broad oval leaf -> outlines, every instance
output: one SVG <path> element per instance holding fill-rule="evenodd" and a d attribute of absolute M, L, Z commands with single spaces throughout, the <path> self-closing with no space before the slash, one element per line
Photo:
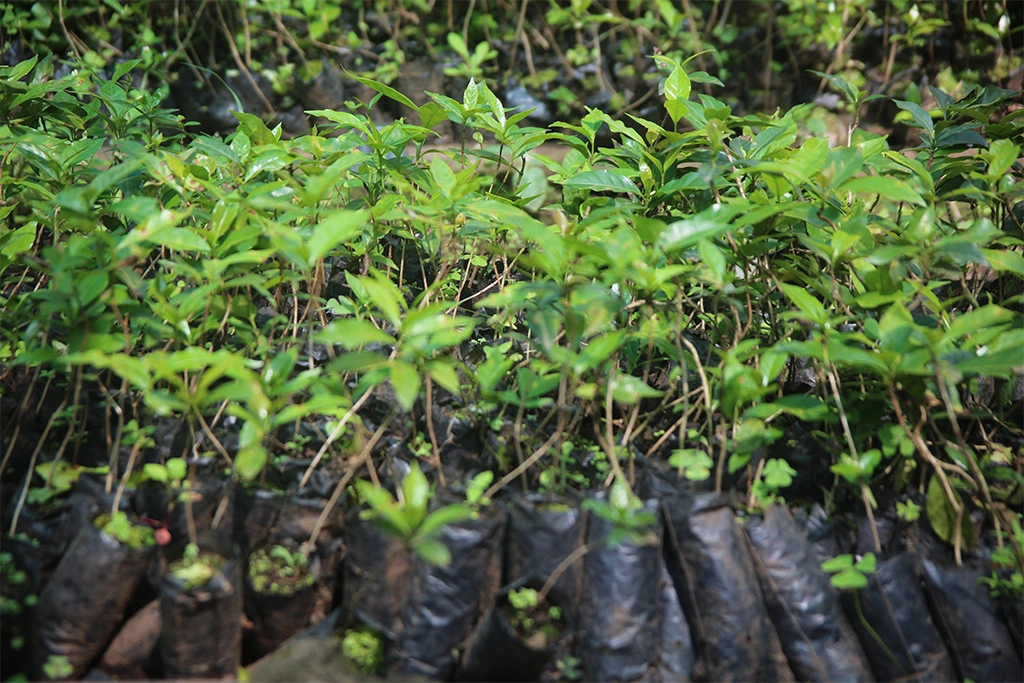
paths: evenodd
<path fill-rule="evenodd" d="M 641 191 L 634 182 L 620 173 L 609 169 L 600 169 L 596 170 L 585 171 L 563 181 L 563 186 L 596 191 L 606 191 L 626 193 L 641 195 Z"/>

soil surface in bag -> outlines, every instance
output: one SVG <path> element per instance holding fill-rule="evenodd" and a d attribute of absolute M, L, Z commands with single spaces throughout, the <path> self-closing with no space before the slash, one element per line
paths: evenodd
<path fill-rule="evenodd" d="M 506 534 L 504 572 L 504 582 L 509 585 L 524 577 L 534 575 L 546 579 L 565 558 L 584 544 L 586 528 L 586 513 L 567 500 L 550 498 L 542 495 L 523 495 L 515 498 L 510 512 Z M 575 610 L 578 606 L 581 585 L 583 562 L 579 561 L 569 566 L 557 580 L 555 584 L 569 602 L 563 607 Z"/>
<path fill-rule="evenodd" d="M 612 530 L 611 523 L 591 514 L 588 524 L 587 544 L 600 544 L 584 556 L 583 591 L 580 603 L 579 626 L 576 648 L 585 680 L 600 681 L 633 681 L 645 676 L 657 661 L 661 632 L 660 578 L 662 533 L 660 524 L 648 531 L 646 540 L 635 543 L 629 539 L 612 548 L 603 542 Z M 659 508 L 657 501 L 651 500 L 645 503 L 643 511 L 657 515 Z"/>
<path fill-rule="evenodd" d="M 81 678 L 102 654 L 124 619 L 127 607 L 137 587 L 145 576 L 152 553 L 152 548 L 135 550 L 123 545 L 90 522 L 83 525 L 42 593 L 36 612 L 36 623 L 31 648 L 31 670 L 34 680 L 46 679 L 43 668 L 50 656 L 65 656 L 71 668 L 68 678 Z"/>
<path fill-rule="evenodd" d="M 681 567 L 682 581 L 677 581 L 677 588 L 683 595 L 685 609 L 699 658 L 694 677 L 715 681 L 793 681 L 794 677 L 781 648 L 780 642 L 764 605 L 756 570 L 742 530 L 734 517 L 729 496 L 710 493 L 664 498 L 673 557 L 668 564 L 671 573 L 673 564 Z"/>
<path fill-rule="evenodd" d="M 942 638 L 932 618 L 911 556 L 904 552 L 878 563 L 875 572 L 868 576 L 869 586 L 858 591 L 856 596 L 850 592 L 843 593 L 842 598 L 847 617 L 856 631 L 877 679 L 884 682 L 896 680 L 935 681 L 955 681 L 957 675 Z M 877 634 L 878 639 L 865 627 L 865 620 Z M 863 615 L 863 622 L 858 613 L 856 600 Z"/>
<path fill-rule="evenodd" d="M 966 564 L 960 567 L 937 560 L 922 557 L 922 566 L 926 587 L 939 627 L 945 638 L 960 679 L 968 678 L 979 683 L 986 681 L 1024 681 L 1024 666 L 1008 629 L 999 616 L 999 606 L 988 596 L 988 589 L 977 580 L 989 574 L 979 567 Z"/>
<path fill-rule="evenodd" d="M 237 546 L 233 548 L 221 539 L 204 541 L 201 536 L 199 545 L 202 550 L 217 552 L 228 561 L 206 585 L 185 592 L 180 581 L 166 572 L 159 583 L 163 626 L 160 645 L 164 675 L 168 678 L 218 678 L 236 676 L 241 659 L 241 622 L 243 595 L 242 591 L 241 564 Z"/>
<path fill-rule="evenodd" d="M 393 675 L 417 675 L 446 680 L 451 676 L 457 663 L 458 649 L 470 634 L 473 626 L 499 590 L 501 573 L 501 549 L 505 524 L 505 511 L 495 506 L 481 511 L 478 518 L 444 526 L 438 537 L 452 554 L 452 562 L 446 567 L 432 566 L 416 556 L 400 615 L 400 626 L 395 637 L 392 663 L 389 667 L 389 678 Z"/>
<path fill-rule="evenodd" d="M 752 518 L 743 527 L 752 545 L 766 605 L 793 673 L 800 680 L 871 681 L 874 677 L 853 629 L 846 619 L 837 592 L 832 586 L 828 575 L 821 570 L 815 552 L 786 508 L 776 505 L 765 508 L 763 518 Z"/>

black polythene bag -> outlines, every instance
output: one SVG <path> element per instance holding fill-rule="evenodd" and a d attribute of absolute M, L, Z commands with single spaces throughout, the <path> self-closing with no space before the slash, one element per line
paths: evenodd
<path fill-rule="evenodd" d="M 242 632 L 241 623 L 243 596 L 240 551 L 222 536 L 202 534 L 198 544 L 201 550 L 217 552 L 227 559 L 227 563 L 206 585 L 186 591 L 182 583 L 162 566 L 159 587 L 163 627 L 160 642 L 161 660 L 166 678 L 201 678 L 212 679 L 236 676 L 240 665 Z M 181 547 L 168 558 L 180 557 Z"/>
<path fill-rule="evenodd" d="M 779 637 L 791 669 L 798 680 L 859 681 L 873 681 L 869 664 L 853 629 L 846 619 L 837 592 L 831 585 L 828 575 L 821 569 L 815 552 L 786 508 L 776 505 L 766 508 L 763 517 L 752 518 L 743 526 L 753 549 L 766 606 Z"/>
<path fill-rule="evenodd" d="M 42 668 L 51 656 L 64 656 L 71 668 L 70 679 L 81 678 L 102 654 L 124 619 L 126 610 L 136 588 L 145 576 L 152 554 L 152 548 L 132 549 L 123 545 L 90 522 L 81 527 L 42 593 L 37 607 L 30 659 L 30 672 L 36 680 L 46 679 Z"/>
<path fill-rule="evenodd" d="M 501 548 L 505 523 L 504 509 L 496 506 L 480 512 L 478 518 L 445 525 L 439 537 L 451 553 L 453 561 L 447 566 L 433 566 L 415 555 L 392 651 L 392 662 L 389 667 L 389 677 L 397 675 L 425 676 L 442 680 L 450 678 L 458 661 L 458 649 L 470 634 L 474 625 L 500 588 Z"/>
<path fill-rule="evenodd" d="M 612 530 L 612 524 L 592 514 L 588 523 L 587 544 L 598 544 L 584 556 L 583 585 L 579 614 L 579 634 L 576 640 L 576 647 L 585 680 L 604 681 L 633 681 L 645 676 L 657 660 L 661 633 L 660 584 L 662 530 L 659 524 L 647 533 L 647 538 L 640 542 L 625 540 L 612 548 L 603 542 Z M 643 512 L 658 514 L 658 501 L 650 500 L 645 503 Z"/>
<path fill-rule="evenodd" d="M 911 556 L 904 552 L 879 562 L 874 573 L 868 576 L 869 585 L 855 593 L 846 591 L 842 595 L 843 606 L 850 622 L 856 632 L 877 679 L 883 682 L 898 680 L 929 681 L 951 681 L 958 677 L 941 636 L 933 621 Z"/>
<path fill-rule="evenodd" d="M 487 682 L 496 681 L 539 681 L 542 673 L 551 663 L 574 628 L 573 613 L 568 607 L 568 599 L 558 588 L 557 582 L 547 596 L 548 604 L 562 609 L 563 619 L 563 630 L 561 639 L 544 647 L 536 647 L 527 642 L 517 633 L 503 613 L 501 607 L 509 593 L 524 586 L 538 591 L 542 590 L 545 580 L 535 576 L 521 577 L 500 591 L 467 641 L 466 650 L 457 676 L 458 680 Z"/>
<path fill-rule="evenodd" d="M 362 622 L 392 639 L 399 626 L 399 617 L 412 569 L 411 555 L 402 542 L 384 533 L 368 520 L 361 519 L 357 510 L 352 510 L 347 517 L 344 529 L 345 555 L 342 565 L 341 602 L 346 622 L 355 621 Z"/>
<path fill-rule="evenodd" d="M 663 500 L 669 532 L 669 569 L 678 566 L 682 575 L 676 586 L 683 596 L 685 610 L 699 659 L 695 677 L 716 681 L 791 681 L 795 680 L 764 604 L 755 566 L 739 523 L 735 520 L 729 495 L 704 493 L 693 495 L 668 495 Z"/>
<path fill-rule="evenodd" d="M 927 593 L 940 629 L 943 633 L 961 679 L 968 678 L 979 683 L 986 681 L 1024 681 L 1024 666 L 1008 629 L 999 616 L 999 606 L 990 598 L 986 587 L 977 580 L 986 574 L 980 568 L 969 564 L 958 566 L 922 557 L 922 567 Z"/>
<path fill-rule="evenodd" d="M 653 675 L 647 680 L 680 683 L 686 683 L 691 680 L 696 656 L 693 646 L 689 626 L 681 606 L 680 599 L 669 572 L 664 555 L 661 556 L 660 586 L 661 626 L 657 663 Z"/>
<path fill-rule="evenodd" d="M 269 544 L 281 544 L 291 547 L 302 544 L 311 537 L 326 504 L 325 499 L 282 495 L 264 490 L 240 491 L 235 495 L 234 533 L 244 555 L 248 555 L 259 546 Z M 310 567 L 316 569 L 316 582 L 312 590 L 313 602 L 306 614 L 307 622 L 324 618 L 332 609 L 335 602 L 335 588 L 338 583 L 343 546 L 344 510 L 337 505 L 327 516 L 319 530 L 314 549 L 310 556 Z M 247 591 L 247 610 L 249 606 L 249 595 Z"/>
<path fill-rule="evenodd" d="M 505 551 L 504 582 L 510 584 L 526 576 L 535 575 L 546 579 L 562 561 L 584 544 L 586 528 L 586 513 L 577 506 L 563 499 L 549 500 L 546 496 L 526 494 L 516 497 L 511 507 L 506 534 Z M 576 610 L 580 594 L 583 562 L 579 561 L 569 566 L 557 580 L 555 584 L 568 601 L 564 608 Z"/>
<path fill-rule="evenodd" d="M 26 603 L 28 596 L 39 596 L 44 586 L 41 561 L 42 551 L 29 541 L 16 538 L 4 538 L 1 546 L 4 553 L 8 553 L 15 572 L 21 573 L 24 578 L 16 583 L 6 576 L 0 583 L 0 594 L 5 604 L 17 605 L 17 609 L 6 610 L 0 622 L 0 642 L 5 646 L 0 649 L 0 670 L 6 680 L 18 673 L 24 673 L 27 666 L 27 648 L 23 646 L 16 649 L 12 646 L 16 638 L 26 645 L 29 641 L 32 625 L 35 621 L 35 607 Z"/>
<path fill-rule="evenodd" d="M 252 631 L 248 633 L 244 643 L 244 660 L 248 662 L 258 659 L 269 653 L 290 637 L 308 627 L 315 604 L 316 583 L 301 587 L 289 594 L 280 594 L 256 590 L 250 575 L 245 578 L 244 593 L 244 610 L 253 625 Z"/>
<path fill-rule="evenodd" d="M 1024 658 L 1024 603 L 1020 600 L 1002 600 L 1000 603 L 1000 612 L 1020 655 Z"/>

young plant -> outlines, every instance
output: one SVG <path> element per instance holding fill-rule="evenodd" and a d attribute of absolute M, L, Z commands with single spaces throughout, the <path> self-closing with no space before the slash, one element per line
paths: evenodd
<path fill-rule="evenodd" d="M 506 597 L 506 610 L 509 623 L 528 644 L 542 649 L 560 637 L 563 631 L 561 608 L 553 605 L 546 607 L 544 597 L 537 590 L 527 587 L 510 590 Z"/>
<path fill-rule="evenodd" d="M 361 513 L 361 518 L 369 520 L 384 532 L 403 542 L 407 548 L 428 563 L 441 566 L 450 564 L 452 557 L 447 547 L 438 537 L 445 525 L 470 519 L 476 514 L 473 509 L 462 505 L 447 505 L 428 513 L 428 507 L 432 495 L 430 485 L 415 460 L 402 482 L 400 490 L 400 501 L 396 501 L 390 492 L 362 480 L 356 481 L 356 488 L 361 498 L 370 508 Z"/>
<path fill-rule="evenodd" d="M 309 570 L 307 557 L 299 551 L 293 552 L 280 544 L 258 549 L 249 557 L 249 576 L 253 587 L 260 593 L 288 595 L 312 585 L 315 581 L 315 577 Z"/>
<path fill-rule="evenodd" d="M 182 583 L 185 591 L 190 591 L 205 585 L 227 564 L 227 559 L 217 553 L 206 551 L 201 551 L 198 545 L 191 543 L 186 546 L 182 557 L 169 565 L 168 570 L 174 577 Z"/>
<path fill-rule="evenodd" d="M 128 547 L 137 550 L 154 546 L 156 542 L 153 529 L 147 526 L 133 524 L 122 510 L 109 514 L 100 515 L 94 522 L 95 527 L 114 539 Z"/>

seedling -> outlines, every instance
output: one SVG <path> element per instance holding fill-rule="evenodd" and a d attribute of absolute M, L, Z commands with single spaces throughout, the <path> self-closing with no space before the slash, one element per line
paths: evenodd
<path fill-rule="evenodd" d="M 249 575 L 252 585 L 257 592 L 284 595 L 288 595 L 312 585 L 315 581 L 315 577 L 309 570 L 307 557 L 301 552 L 293 552 L 280 544 L 268 547 L 260 548 L 249 557 Z"/>
<path fill-rule="evenodd" d="M 136 550 L 156 545 L 153 529 L 147 526 L 133 524 L 129 519 L 126 513 L 119 511 L 109 515 L 101 515 L 95 519 L 94 525 L 103 532 L 129 547 Z"/>
<path fill-rule="evenodd" d="M 506 597 L 506 604 L 502 606 L 510 624 L 527 644 L 538 649 L 542 649 L 561 636 L 563 630 L 562 609 L 554 605 L 546 606 L 546 599 L 537 590 L 527 587 L 510 590 Z"/>
<path fill-rule="evenodd" d="M 471 518 L 476 514 L 472 509 L 462 505 L 447 505 L 427 514 L 427 510 L 431 495 L 430 485 L 420 469 L 418 463 L 414 461 L 402 482 L 402 502 L 396 501 L 390 492 L 361 480 L 356 482 L 356 487 L 363 501 L 371 508 L 362 512 L 360 517 L 370 520 L 384 532 L 404 542 L 408 548 L 429 563 L 442 566 L 450 563 L 452 558 L 447 546 L 437 538 L 444 526 Z"/>
<path fill-rule="evenodd" d="M 168 570 L 176 579 L 182 582 L 185 591 L 190 591 L 205 585 L 227 564 L 227 559 L 217 553 L 206 551 L 201 551 L 198 545 L 190 543 L 186 546 L 182 557 L 169 565 Z"/>

